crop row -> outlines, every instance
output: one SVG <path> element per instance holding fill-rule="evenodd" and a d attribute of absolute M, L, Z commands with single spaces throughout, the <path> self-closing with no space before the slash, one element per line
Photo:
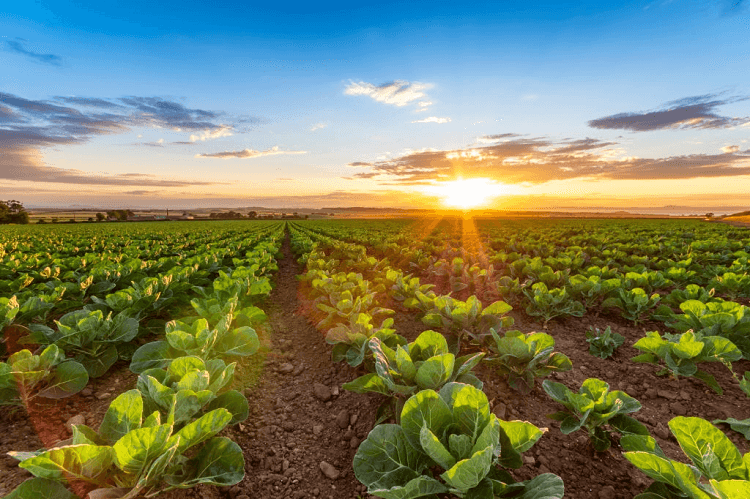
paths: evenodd
<path fill-rule="evenodd" d="M 310 296 L 323 316 L 318 324 L 334 347 L 333 356 L 369 373 L 344 386 L 353 391 L 378 393 L 387 397 L 380 411 L 380 421 L 392 416 L 397 424 L 378 425 L 360 447 L 353 464 L 356 477 L 368 487 L 370 493 L 382 497 L 418 497 L 448 491 L 463 497 L 520 497 L 561 497 L 563 484 L 555 475 L 542 475 L 524 483 L 512 485 L 512 477 L 501 469 L 521 466 L 520 453 L 532 446 L 542 433 L 530 423 L 494 421 L 481 390 L 481 382 L 469 372 L 484 356 L 516 390 L 530 391 L 536 377 L 573 367 L 565 355 L 554 351 L 554 338 L 544 333 L 523 333 L 508 330 L 513 320 L 506 315 L 513 307 L 499 300 L 485 307 L 475 295 L 463 301 L 433 292 L 430 286 L 392 266 L 387 259 L 371 257 L 364 246 L 341 241 L 317 227 L 296 224 L 293 228 L 294 246 L 307 266 L 304 280 L 308 282 Z M 700 418 L 674 418 L 669 425 L 693 465 L 667 459 L 644 426 L 628 414 L 638 411 L 642 405 L 623 391 L 610 391 L 607 382 L 588 378 L 576 393 L 559 383 L 547 380 L 542 385 L 547 394 L 566 409 L 552 416 L 560 421 L 563 434 L 585 428 L 596 451 L 610 447 L 610 430 L 620 433 L 625 457 L 656 481 L 643 497 L 744 497 L 750 489 L 748 462 L 750 455 L 742 456 L 722 432 Z M 700 362 L 719 361 L 730 367 L 747 352 L 729 340 L 733 339 L 743 347 L 745 305 L 723 301 L 706 290 L 704 300 L 679 299 L 696 288 L 674 289 L 671 295 L 680 312 L 664 307 L 658 313 L 681 334 L 650 333 L 633 346 L 645 353 L 633 360 L 644 362 L 663 362 L 665 371 L 677 376 L 696 376 L 720 393 L 721 389 L 711 376 L 697 368 Z M 406 309 L 416 309 L 426 325 L 444 332 L 425 331 L 411 344 L 395 332 L 387 304 L 399 300 Z M 641 317 L 636 306 L 644 293 L 618 283 L 602 301 L 609 301 L 632 320 Z M 539 308 L 552 301 L 542 279 L 531 286 Z M 593 350 L 607 350 L 605 332 L 590 335 Z M 660 296 L 646 296 L 646 307 L 652 309 Z M 383 242 L 383 234 L 374 232 L 370 243 Z M 724 315 L 734 313 L 738 320 L 723 322 Z M 445 471 L 437 479 L 433 473 L 436 465 Z M 731 419 L 734 428 L 749 424 Z M 747 378 L 739 383 L 747 391 Z M 458 357 L 462 349 L 471 353 Z M 747 255 L 732 254 L 738 260 Z"/>
<path fill-rule="evenodd" d="M 7 497 L 19 498 L 46 497 L 75 497 L 61 484 L 70 480 L 94 497 L 149 497 L 170 489 L 191 487 L 201 483 L 228 485 L 238 483 L 244 475 L 243 451 L 232 440 L 216 436 L 225 426 L 243 421 L 248 415 L 248 402 L 242 394 L 232 388 L 237 359 L 256 353 L 259 343 L 255 328 L 266 319 L 264 312 L 256 306 L 271 292 L 270 273 L 277 269 L 274 257 L 278 252 L 282 226 L 274 225 L 252 236 L 216 240 L 190 258 L 185 268 L 171 267 L 167 273 L 201 274 L 198 282 L 190 283 L 192 312 L 179 310 L 181 318 L 163 323 L 163 339 L 141 341 L 137 349 L 132 341 L 138 337 L 138 323 L 168 289 L 157 290 L 156 299 L 143 308 L 133 299 L 120 311 L 116 292 L 91 301 L 80 310 L 61 316 L 54 329 L 41 324 L 29 325 L 31 341 L 41 345 L 35 354 L 26 349 L 11 355 L 6 363 L 0 363 L 0 394 L 6 401 L 26 403 L 34 396 L 57 398 L 72 395 L 84 387 L 89 373 L 110 362 L 105 352 L 114 348 L 113 359 L 128 358 L 131 370 L 139 375 L 135 388 L 118 396 L 110 405 L 98 430 L 82 425 L 74 425 L 72 438 L 44 451 L 9 453 L 36 477 L 25 482 Z M 106 344 L 93 355 L 92 345 Z M 208 264 L 210 271 L 192 259 Z M 154 278 L 164 283 L 166 275 Z M 138 288 L 136 283 L 122 291 Z"/>

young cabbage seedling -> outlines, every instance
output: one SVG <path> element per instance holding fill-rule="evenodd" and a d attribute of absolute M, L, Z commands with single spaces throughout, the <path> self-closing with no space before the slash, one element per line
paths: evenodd
<path fill-rule="evenodd" d="M 660 375 L 671 373 L 676 379 L 680 376 L 688 377 L 693 376 L 703 381 L 719 394 L 724 393 L 715 378 L 710 374 L 697 368 L 700 362 L 722 362 L 732 372 L 731 363 L 741 359 L 743 355 L 732 342 L 725 338 L 718 336 L 704 336 L 688 331 L 680 335 L 665 333 L 661 337 L 657 331 L 647 333 L 647 336 L 637 341 L 633 346 L 644 353 L 633 358 L 632 361 L 658 364 L 661 360 L 666 366 L 656 374 Z"/>
<path fill-rule="evenodd" d="M 554 352 L 555 341 L 553 337 L 545 333 L 535 332 L 524 334 L 516 330 L 506 332 L 502 339 L 493 329 L 491 331 L 494 341 L 489 347 L 493 356 L 486 361 L 496 367 L 500 374 L 508 377 L 508 384 L 514 389 L 522 393 L 528 393 L 533 390 L 535 379 L 547 376 L 553 372 L 569 371 L 572 367 L 572 363 L 567 356 L 559 352 Z"/>
<path fill-rule="evenodd" d="M 562 411 L 549 415 L 550 418 L 561 422 L 560 429 L 564 434 L 569 434 L 582 428 L 586 429 L 594 449 L 600 452 L 607 450 L 611 444 L 610 431 L 607 426 L 623 434 L 630 434 L 649 435 L 646 427 L 628 414 L 636 412 L 641 409 L 641 404 L 626 393 L 618 390 L 610 391 L 607 383 L 599 379 L 589 378 L 583 382 L 577 394 L 573 392 L 563 384 L 547 380 L 543 381 L 543 388 L 551 398 L 565 407 L 568 411 Z"/>
<path fill-rule="evenodd" d="M 590 354 L 603 359 L 611 357 L 616 349 L 624 343 L 625 338 L 621 335 L 617 333 L 612 333 L 610 325 L 603 332 L 596 328 L 591 328 L 586 333 L 586 340 L 589 344 L 589 350 Z"/>

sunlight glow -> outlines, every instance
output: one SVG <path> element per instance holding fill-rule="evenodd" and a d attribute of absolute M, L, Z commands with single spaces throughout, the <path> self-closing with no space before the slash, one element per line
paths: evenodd
<path fill-rule="evenodd" d="M 474 208 L 485 205 L 493 198 L 504 195 L 508 193 L 504 186 L 486 178 L 473 178 L 471 179 L 460 179 L 453 181 L 442 182 L 438 185 L 429 187 L 424 191 L 438 196 L 442 198 L 442 203 L 447 206 L 465 209 Z"/>

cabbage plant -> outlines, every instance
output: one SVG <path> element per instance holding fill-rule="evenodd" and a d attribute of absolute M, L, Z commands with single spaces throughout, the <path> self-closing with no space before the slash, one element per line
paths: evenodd
<path fill-rule="evenodd" d="M 179 321 L 169 321 L 165 328 L 165 340 L 156 341 L 144 344 L 133 353 L 130 370 L 138 374 L 149 368 L 166 368 L 174 359 L 185 356 L 195 356 L 206 361 L 212 359 L 250 356 L 256 352 L 260 345 L 258 337 L 254 329 L 248 326 L 232 328 L 233 314 L 228 314 L 221 319 L 215 327 L 211 327 L 206 319 L 201 318 L 190 323 Z"/>
<path fill-rule="evenodd" d="M 691 461 L 690 465 L 668 458 L 652 437 L 644 435 L 625 435 L 620 442 L 625 451 L 623 455 L 635 466 L 655 481 L 637 498 L 652 499 L 691 498 L 696 499 L 742 499 L 750 497 L 750 452 L 743 456 L 723 432 L 707 421 L 700 418 L 679 416 L 669 421 L 669 428 L 685 454 Z"/>
<path fill-rule="evenodd" d="M 573 392 L 563 384 L 547 380 L 543 381 L 543 388 L 552 399 L 561 404 L 567 409 L 547 416 L 561 422 L 560 429 L 562 433 L 569 434 L 582 428 L 586 429 L 594 449 L 601 452 L 607 450 L 611 444 L 610 432 L 609 427 L 623 434 L 635 433 L 641 435 L 649 435 L 646 427 L 628 414 L 636 412 L 641 409 L 641 404 L 635 399 L 623 391 L 610 391 L 608 383 L 596 378 L 590 378 L 585 380 L 577 393 Z"/>
<path fill-rule="evenodd" d="M 526 313 L 531 316 L 543 318 L 545 326 L 551 320 L 556 317 L 568 315 L 576 317 L 582 317 L 585 313 L 585 308 L 581 303 L 573 299 L 565 288 L 556 288 L 548 289 L 547 285 L 543 282 L 538 282 L 532 285 L 530 289 L 525 289 L 524 292 L 529 302 L 526 308 Z"/>
<path fill-rule="evenodd" d="M 443 335 L 434 331 L 429 330 L 423 332 L 411 343 L 390 348 L 378 338 L 372 338 L 369 342 L 369 348 L 373 352 L 375 372 L 367 374 L 343 385 L 345 389 L 359 393 L 378 392 L 389 397 L 382 407 L 390 407 L 390 414 L 379 411 L 385 417 L 392 415 L 398 419 L 406 399 L 418 391 L 428 389 L 439 390 L 447 383 L 456 381 L 474 386 L 481 390 L 483 383 L 470 372 L 483 359 L 484 353 L 478 353 L 457 358 L 449 350 L 447 342 Z"/>
<path fill-rule="evenodd" d="M 137 336 L 139 329 L 138 321 L 122 312 L 113 317 L 111 312 L 105 316 L 102 311 L 82 309 L 65 314 L 56 322 L 57 330 L 41 325 L 33 326 L 31 338 L 41 345 L 55 344 L 83 365 L 91 378 L 97 378 L 106 373 L 117 360 L 128 358 L 131 351 L 130 342 Z"/>
<path fill-rule="evenodd" d="M 165 420 L 158 411 L 145 415 L 142 396 L 138 390 L 130 390 L 120 395 L 110 405 L 97 432 L 85 425 L 74 425 L 72 439 L 64 445 L 36 452 L 12 452 L 8 454 L 20 461 L 19 466 L 38 478 L 62 482 L 71 479 L 83 481 L 95 487 L 89 497 L 98 497 L 132 499 L 139 496 L 150 497 L 172 489 L 192 487 L 199 484 L 234 485 L 244 477 L 244 459 L 240 447 L 229 439 L 215 436 L 231 422 L 233 416 L 224 408 L 215 409 L 177 430 L 174 421 L 174 416 L 178 409 L 176 401 Z M 39 497 L 31 493 L 18 494 L 19 499 L 32 499 Z"/>
<path fill-rule="evenodd" d="M 69 397 L 77 393 L 87 386 L 89 376 L 83 365 L 73 360 L 68 360 L 60 349 L 54 344 L 46 347 L 38 356 L 25 349 L 11 355 L 5 363 L 0 363 L 0 405 L 11 404 L 20 404 L 27 405 L 30 400 L 38 396 L 55 399 Z"/>
<path fill-rule="evenodd" d="M 659 294 L 655 293 L 649 296 L 642 288 L 637 287 L 629 290 L 618 288 L 615 295 L 605 300 L 602 304 L 602 308 L 613 307 L 620 308 L 622 317 L 633 322 L 637 326 L 647 312 L 656 306 L 661 299 Z"/>
<path fill-rule="evenodd" d="M 485 307 L 477 297 L 472 295 L 464 302 L 445 295 L 435 297 L 430 311 L 422 317 L 422 322 L 429 327 L 441 328 L 447 333 L 455 336 L 457 342 L 455 350 L 459 348 L 464 338 L 468 338 L 472 341 L 482 345 L 486 343 L 491 337 L 490 330 L 511 327 L 515 321 L 507 314 L 513 309 L 510 305 L 502 301 L 497 301 Z"/>
<path fill-rule="evenodd" d="M 612 332 L 609 325 L 604 331 L 600 331 L 599 328 L 591 328 L 586 333 L 586 340 L 589 344 L 589 351 L 591 355 L 604 359 L 611 357 L 616 349 L 620 347 L 624 343 L 625 339 L 622 335 Z"/>
<path fill-rule="evenodd" d="M 495 344 L 490 344 L 489 349 L 492 355 L 487 361 L 495 367 L 501 375 L 507 376 L 510 387 L 522 393 L 530 393 L 533 389 L 536 378 L 544 377 L 553 372 L 569 371 L 572 367 L 572 363 L 567 356 L 559 352 L 554 352 L 555 341 L 553 337 L 545 333 L 535 332 L 524 334 L 516 330 L 506 332 L 502 339 L 493 329 L 491 333 Z"/>
<path fill-rule="evenodd" d="M 180 357 L 172 361 L 166 369 L 148 369 L 139 375 L 136 387 L 142 394 L 145 413 L 151 414 L 155 411 L 160 412 L 162 419 L 166 419 L 173 405 L 175 406 L 174 423 L 176 428 L 180 428 L 199 414 L 219 408 L 226 408 L 232 415 L 231 425 L 244 421 L 250 412 L 246 397 L 236 390 L 224 390 L 232 383 L 235 367 L 234 363 L 227 365 L 220 359 L 215 359 L 205 362 L 197 357 Z"/>
<path fill-rule="evenodd" d="M 519 468 L 523 465 L 521 453 L 531 448 L 544 432 L 531 423 L 519 421 L 502 421 L 491 413 L 486 395 L 475 387 L 460 383 L 447 383 L 439 392 L 424 389 L 408 399 L 403 408 L 399 424 L 382 424 L 375 427 L 360 446 L 354 458 L 353 467 L 356 478 L 367 487 L 370 494 L 384 498 L 416 498 L 448 493 L 465 498 L 529 497 L 562 498 L 564 491 L 562 480 L 554 474 L 543 474 L 527 481 L 515 482 L 509 472 L 498 467 Z"/>
<path fill-rule="evenodd" d="M 725 338 L 718 336 L 705 336 L 688 331 L 680 335 L 665 333 L 661 337 L 657 331 L 647 333 L 647 336 L 637 341 L 633 347 L 645 353 L 631 359 L 636 362 L 656 363 L 664 362 L 665 368 L 656 374 L 662 375 L 669 372 L 676 378 L 680 376 L 688 377 L 693 376 L 703 381 L 720 395 L 724 392 L 711 374 L 698 369 L 698 364 L 704 362 L 721 362 L 732 371 L 731 363 L 742 359 L 742 353 L 732 342 Z"/>
<path fill-rule="evenodd" d="M 667 325 L 681 332 L 685 332 L 689 330 L 708 336 L 721 336 L 728 339 L 738 347 L 746 358 L 750 358 L 750 309 L 738 303 L 726 301 L 722 301 L 703 303 L 697 300 L 689 300 L 679 305 L 683 313 L 675 316 L 675 321 Z"/>
<path fill-rule="evenodd" d="M 396 333 L 392 327 L 394 322 L 392 318 L 388 318 L 382 321 L 381 325 L 377 327 L 372 323 L 373 317 L 367 313 L 358 313 L 349 317 L 349 323 L 340 323 L 328 330 L 325 338 L 327 343 L 333 345 L 332 356 L 334 362 L 346 361 L 351 367 L 356 367 L 364 362 L 368 368 L 372 367 L 372 359 L 369 341 L 373 338 L 377 338 L 385 345 L 394 349 L 407 343 L 406 339 Z"/>

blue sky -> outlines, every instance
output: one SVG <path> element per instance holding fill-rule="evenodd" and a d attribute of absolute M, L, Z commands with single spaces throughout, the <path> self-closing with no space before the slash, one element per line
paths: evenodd
<path fill-rule="evenodd" d="M 0 196 L 48 205 L 109 203 L 122 206 L 266 204 L 270 206 L 419 205 L 441 196 L 455 178 L 482 178 L 499 195 L 489 197 L 496 206 L 512 207 L 693 204 L 750 204 L 750 111 L 748 9 L 745 1 L 562 2 L 402 3 L 253 4 L 228 2 L 207 6 L 199 2 L 137 2 L 26 2 L 3 8 L 0 52 L 0 112 Z"/>

